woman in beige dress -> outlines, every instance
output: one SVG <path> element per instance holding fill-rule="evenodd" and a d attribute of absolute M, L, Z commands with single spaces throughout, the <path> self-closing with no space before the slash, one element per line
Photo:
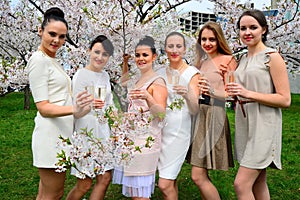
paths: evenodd
<path fill-rule="evenodd" d="M 239 19 L 237 24 L 239 31 L 241 40 L 248 48 L 247 54 L 243 55 L 235 72 L 236 83 L 229 83 L 227 87 L 229 95 L 233 95 L 238 98 L 238 102 L 236 106 L 235 145 L 235 153 L 240 166 L 237 173 L 234 184 L 235 189 L 238 199 L 244 200 L 261 199 L 268 200 L 270 197 L 266 179 L 266 168 L 270 166 L 281 170 L 281 151 L 282 121 L 281 108 L 289 107 L 291 101 L 288 77 L 285 62 L 276 50 L 268 47 L 265 44 L 268 31 L 268 25 L 265 17 L 262 11 L 256 10 L 250 10 L 244 12 Z"/>
<path fill-rule="evenodd" d="M 233 167 L 232 147 L 228 119 L 225 110 L 225 99 L 227 95 L 225 91 L 225 78 L 227 74 L 227 71 L 235 69 L 237 64 L 228 46 L 221 28 L 219 24 L 215 22 L 207 22 L 200 30 L 196 46 L 197 53 L 196 66 L 200 71 L 202 76 L 199 79 L 201 95 L 204 98 L 199 103 L 199 111 L 195 122 L 195 126 L 190 149 L 187 160 L 192 166 L 192 178 L 194 182 L 198 187 L 202 198 L 205 199 L 220 199 L 218 192 L 208 175 L 208 170 L 228 170 L 229 167 Z"/>
<path fill-rule="evenodd" d="M 64 13 L 58 8 L 51 8 L 45 12 L 43 23 L 38 31 L 41 41 L 38 51 L 34 52 L 29 61 L 27 67 L 30 85 L 34 101 L 38 110 L 35 120 L 35 125 L 32 137 L 33 165 L 38 168 L 40 177 L 39 188 L 37 199 L 59 199 L 63 196 L 64 190 L 65 172 L 59 173 L 55 172 L 57 160 L 56 156 L 59 151 L 56 147 L 59 140 L 59 134 L 66 138 L 71 137 L 73 130 L 73 116 L 78 117 L 82 116 L 88 111 L 91 100 L 88 99 L 89 95 L 84 92 L 78 94 L 76 104 L 72 107 L 71 83 L 70 79 L 63 69 L 61 65 L 57 62 L 55 58 L 57 50 L 64 44 L 67 35 L 68 27 L 67 23 L 64 18 Z"/>

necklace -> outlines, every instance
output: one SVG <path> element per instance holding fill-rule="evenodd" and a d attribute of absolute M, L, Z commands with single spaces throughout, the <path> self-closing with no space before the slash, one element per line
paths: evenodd
<path fill-rule="evenodd" d="M 171 70 L 176 70 L 180 72 L 181 72 L 181 70 L 185 67 L 185 63 L 183 62 L 181 66 L 178 68 L 171 68 L 169 65 L 168 68 L 169 73 Z"/>

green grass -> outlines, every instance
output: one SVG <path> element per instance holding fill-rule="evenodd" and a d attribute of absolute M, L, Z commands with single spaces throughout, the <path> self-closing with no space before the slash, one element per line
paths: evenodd
<path fill-rule="evenodd" d="M 39 178 L 37 169 L 32 166 L 31 137 L 34 124 L 34 119 L 36 112 L 35 106 L 32 103 L 30 112 L 23 110 L 23 93 L 12 93 L 0 99 L 0 161 L 1 165 L 0 170 L 0 199 L 5 200 L 30 200 L 35 199 L 38 187 Z M 268 169 L 268 183 L 272 200 L 291 199 L 300 199 L 300 178 L 299 174 L 300 168 L 300 134 L 299 136 L 300 124 L 299 116 L 300 110 L 300 95 L 292 95 L 292 106 L 288 109 L 283 109 L 283 143 L 282 156 L 283 170 L 278 170 Z M 238 164 L 236 167 L 227 172 L 217 171 L 211 171 L 210 174 L 213 182 L 219 190 L 222 200 L 232 200 L 236 199 L 233 187 L 233 183 Z M 191 166 L 185 163 L 178 178 L 179 192 L 179 200 L 186 200 L 201 199 L 197 188 L 190 178 Z M 105 198 L 110 200 L 129 199 L 122 196 L 121 191 L 121 187 L 117 185 L 110 185 Z M 68 174 L 66 183 L 65 194 L 74 186 L 76 179 Z M 155 192 L 152 199 L 158 200 L 162 199 L 162 195 L 156 186 Z M 228 112 L 232 130 L 234 126 L 234 115 L 232 111 Z"/>

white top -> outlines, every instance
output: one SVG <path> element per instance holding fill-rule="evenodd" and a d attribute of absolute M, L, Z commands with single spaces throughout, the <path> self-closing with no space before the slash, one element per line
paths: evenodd
<path fill-rule="evenodd" d="M 46 100 L 53 104 L 61 106 L 68 106 L 72 105 L 71 90 L 71 82 L 69 76 L 64 71 L 61 65 L 55 59 L 48 56 L 41 51 L 38 51 L 33 54 L 29 60 L 27 67 L 29 78 L 30 87 L 32 92 L 34 102 L 38 102 Z M 33 165 L 40 168 L 55 168 L 55 163 L 58 161 L 56 157 L 59 151 L 56 147 L 56 145 L 59 140 L 59 134 L 66 138 L 71 136 L 73 129 L 73 117 L 72 115 L 61 117 L 48 118 L 42 116 L 38 111 L 35 120 L 35 125 L 32 137 Z"/>
<path fill-rule="evenodd" d="M 79 92 L 84 91 L 86 86 L 90 86 L 92 85 L 97 86 L 102 85 L 106 85 L 107 95 L 106 94 L 105 105 L 103 110 L 108 106 L 113 104 L 113 98 L 111 90 L 110 79 L 108 73 L 105 71 L 99 72 L 95 72 L 84 68 L 78 70 L 75 74 L 72 81 L 72 85 L 74 93 L 74 102 L 76 101 L 76 97 Z M 81 128 L 87 128 L 88 130 L 93 129 L 93 135 L 96 137 L 101 138 L 104 140 L 110 137 L 110 131 L 108 123 L 102 124 L 104 123 L 99 123 L 94 110 L 92 110 L 87 114 L 79 119 L 75 119 L 75 130 L 80 131 Z M 93 177 L 95 176 L 89 173 L 93 173 L 93 168 L 95 163 L 91 159 L 90 168 L 88 169 L 79 169 L 83 172 L 89 177 Z M 83 175 L 76 170 L 72 168 L 71 173 L 81 179 Z M 110 169 L 109 167 L 106 169 Z"/>

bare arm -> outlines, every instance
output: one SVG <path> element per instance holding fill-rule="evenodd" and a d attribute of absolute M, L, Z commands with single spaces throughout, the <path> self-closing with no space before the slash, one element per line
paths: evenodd
<path fill-rule="evenodd" d="M 166 103 L 168 95 L 168 92 L 165 83 L 162 79 L 157 79 L 148 89 L 148 94 L 146 100 L 151 112 L 154 116 L 161 114 L 165 114 L 166 110 Z"/>
<path fill-rule="evenodd" d="M 75 116 L 77 118 L 82 116 L 88 112 L 90 108 L 90 104 L 92 100 L 91 98 L 87 98 L 91 95 L 87 95 L 86 92 L 82 92 L 78 94 L 77 99 L 77 100 L 74 106 L 61 106 L 51 103 L 47 100 L 41 101 L 36 103 L 36 106 L 41 115 L 44 117 L 52 118 L 57 117 L 65 116 L 74 114 L 74 118 Z"/>
<path fill-rule="evenodd" d="M 129 76 L 129 71 L 128 73 L 129 69 L 128 62 L 131 56 L 128 54 L 124 54 L 123 56 L 122 71 L 122 75 L 120 79 L 121 80 L 121 84 L 123 87 L 127 86 L 127 81 L 128 81 L 130 77 Z"/>

